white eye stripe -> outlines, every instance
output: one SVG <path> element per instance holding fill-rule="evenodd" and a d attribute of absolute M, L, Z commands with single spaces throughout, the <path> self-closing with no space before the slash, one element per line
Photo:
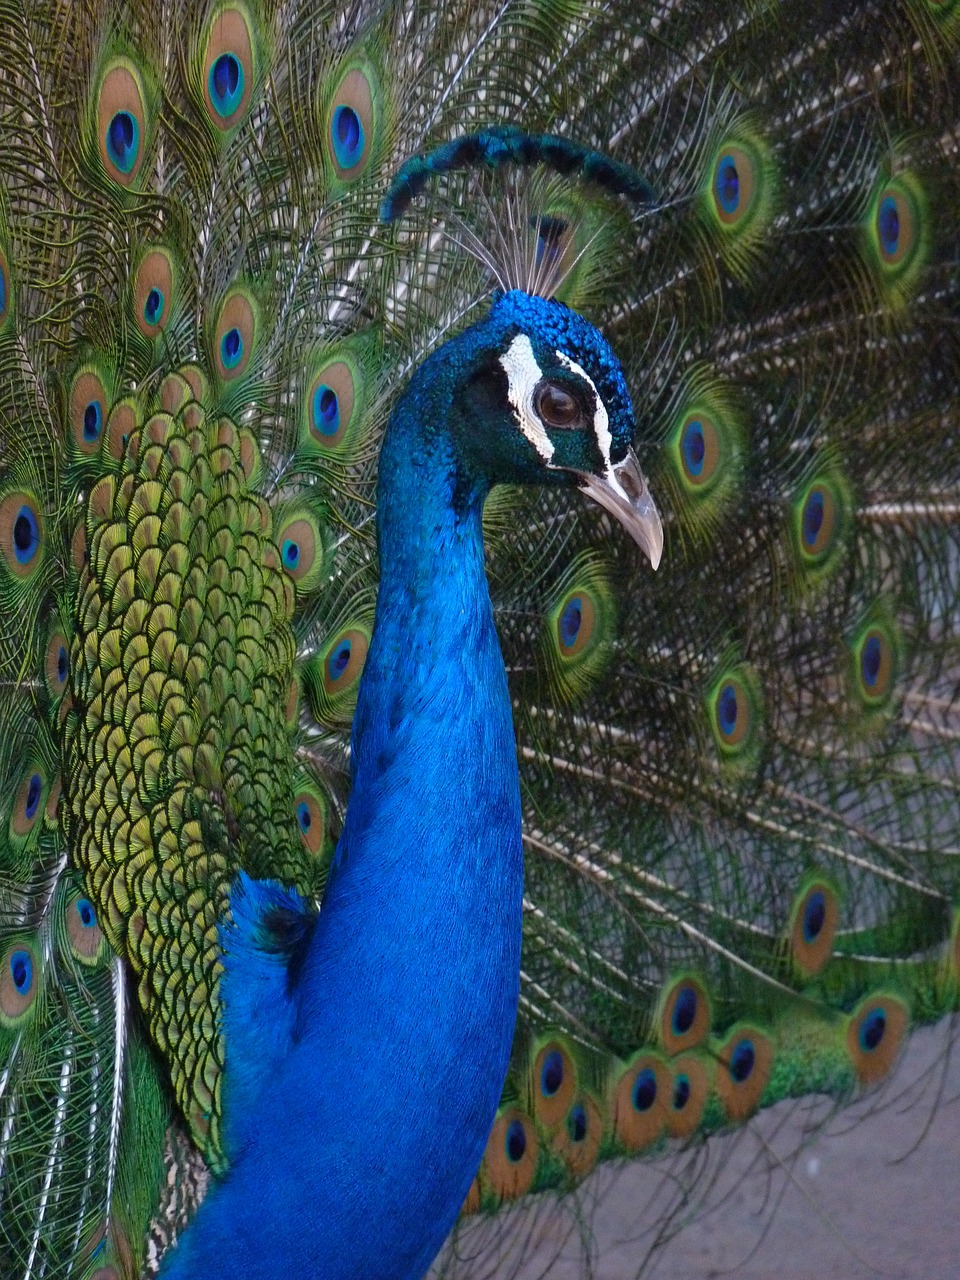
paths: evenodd
<path fill-rule="evenodd" d="M 609 428 L 609 417 L 601 397 L 594 382 L 582 367 L 560 350 L 556 354 L 559 361 L 585 381 L 593 391 L 595 405 L 593 423 L 594 433 L 603 463 L 605 471 L 609 471 L 611 463 L 612 435 Z"/>
<path fill-rule="evenodd" d="M 554 446 L 533 407 L 533 394 L 543 375 L 535 356 L 529 338 L 524 334 L 519 334 L 514 339 L 505 353 L 500 356 L 500 363 L 508 378 L 508 398 L 515 411 L 521 431 L 534 447 L 544 462 L 550 463 L 554 453 Z"/>

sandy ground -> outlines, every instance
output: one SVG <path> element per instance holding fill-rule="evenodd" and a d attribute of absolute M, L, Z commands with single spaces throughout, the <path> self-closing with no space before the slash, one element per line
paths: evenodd
<path fill-rule="evenodd" d="M 893 1080 L 852 1107 L 832 1115 L 815 1140 L 803 1142 L 806 1125 L 820 1126 L 827 1111 L 824 1101 L 780 1104 L 760 1114 L 741 1132 L 712 1138 L 698 1153 L 601 1169 L 589 1179 L 578 1207 L 590 1230 L 586 1234 L 571 1209 L 559 1211 L 543 1197 L 509 1230 L 499 1223 L 495 1244 L 491 1244 L 489 1222 L 485 1248 L 452 1273 L 459 1279 L 576 1280 L 630 1280 L 642 1272 L 646 1280 L 712 1280 L 721 1276 L 755 1280 L 960 1280 L 960 1044 L 950 1045 L 942 1027 L 915 1033 Z M 671 1216 L 672 1238 L 649 1253 L 654 1233 L 648 1228 L 677 1206 L 677 1188 L 696 1171 L 692 1203 Z"/>

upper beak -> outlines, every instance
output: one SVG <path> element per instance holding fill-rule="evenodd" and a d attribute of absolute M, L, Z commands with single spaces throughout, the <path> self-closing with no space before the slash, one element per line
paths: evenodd
<path fill-rule="evenodd" d="M 626 529 L 649 558 L 652 568 L 656 570 L 661 560 L 663 545 L 663 531 L 660 518 L 633 450 L 629 449 L 624 459 L 610 468 L 604 477 L 577 471 L 580 487 L 586 494 L 612 514 Z"/>

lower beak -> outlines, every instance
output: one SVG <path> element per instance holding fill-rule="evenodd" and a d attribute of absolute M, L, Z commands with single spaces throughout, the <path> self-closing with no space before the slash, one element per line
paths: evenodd
<path fill-rule="evenodd" d="M 663 545 L 663 531 L 660 518 L 635 454 L 631 448 L 622 461 L 613 466 L 602 476 L 577 471 L 580 489 L 615 517 L 626 529 L 649 558 L 652 568 L 656 570 L 661 560 Z"/>

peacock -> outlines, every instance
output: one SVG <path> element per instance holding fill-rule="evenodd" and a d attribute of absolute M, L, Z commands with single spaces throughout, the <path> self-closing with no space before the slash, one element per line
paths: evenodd
<path fill-rule="evenodd" d="M 644 1158 L 672 1160 L 682 1208 L 695 1199 L 704 1140 L 787 1098 L 871 1104 L 913 1028 L 928 1024 L 947 1063 L 960 999 L 960 7 L 955 0 L 717 0 L 457 0 L 9 0 L 0 29 L 0 1131 L 0 1276 L 7 1277 L 392 1277 L 512 1275 L 545 1207 L 562 1205 L 589 1236 L 591 1171 Z M 672 1229 L 676 1206 L 630 1228 L 657 1242 Z"/>

